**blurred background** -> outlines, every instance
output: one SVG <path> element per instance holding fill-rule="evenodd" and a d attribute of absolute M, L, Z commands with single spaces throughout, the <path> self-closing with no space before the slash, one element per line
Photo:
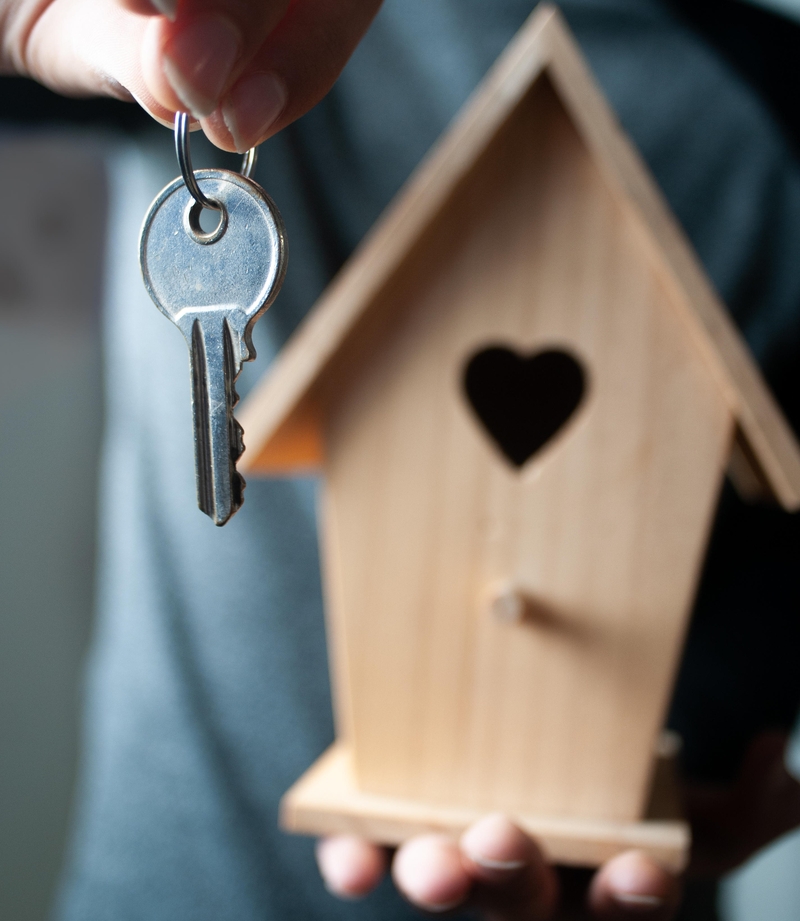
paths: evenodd
<path fill-rule="evenodd" d="M 99 315 L 106 208 L 103 144 L 95 137 L 74 132 L 9 130 L 0 137 L 0 174 L 4 176 L 4 218 L 0 225 L 0 638 L 0 919 L 45 919 L 60 863 L 66 834 L 77 753 L 79 676 L 90 630 L 94 560 L 95 495 L 102 409 L 99 334 Z"/>
<path fill-rule="evenodd" d="M 96 495 L 103 408 L 101 338 L 105 233 L 109 220 L 107 165 L 141 132 L 160 132 L 158 144 L 170 145 L 169 131 L 154 126 L 136 107 L 114 102 L 61 100 L 23 80 L 0 78 L 0 165 L 5 199 L 0 230 L 0 781 L 0 920 L 5 921 L 45 921 L 56 885 L 66 842 L 79 751 L 81 674 L 91 631 L 94 571 Z M 724 921 L 796 921 L 800 916 L 800 832 L 780 840 L 723 883 L 720 908 Z M 763 4 L 800 20 L 800 0 L 763 0 Z M 796 733 L 789 759 L 800 776 L 800 734 Z"/>

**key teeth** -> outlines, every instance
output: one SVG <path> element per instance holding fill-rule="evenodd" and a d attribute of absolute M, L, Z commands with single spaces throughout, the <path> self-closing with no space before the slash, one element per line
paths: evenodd
<path fill-rule="evenodd" d="M 244 492 L 246 485 L 246 481 L 236 468 L 239 460 L 244 452 L 243 428 L 238 420 L 232 415 L 231 420 L 231 440 L 233 471 L 231 479 L 232 503 L 232 510 L 231 517 L 242 507 L 244 500 Z M 236 385 L 241 369 L 241 362 L 235 364 L 231 390 L 231 409 L 235 408 L 240 399 Z M 249 356 L 243 360 L 250 360 Z"/>
<path fill-rule="evenodd" d="M 242 507 L 244 500 L 243 492 L 246 486 L 246 482 L 242 476 L 237 470 L 233 475 L 231 484 L 232 494 L 232 510 L 231 517 Z"/>
<path fill-rule="evenodd" d="M 244 431 L 238 419 L 232 416 L 231 432 L 233 452 L 234 467 L 244 452 L 244 443 L 243 439 Z M 231 389 L 231 409 L 233 410 L 238 404 L 240 399 L 236 385 L 241 369 L 241 363 L 235 366 Z"/>
<path fill-rule="evenodd" d="M 243 428 L 234 416 L 231 429 L 233 453 L 233 472 L 231 484 L 232 496 L 232 515 L 243 506 L 246 481 L 237 468 L 237 464 L 244 451 Z M 239 398 L 235 384 L 236 378 L 234 378 L 233 393 L 233 407 L 237 405 Z"/>
<path fill-rule="evenodd" d="M 234 427 L 233 431 L 235 435 L 235 446 L 234 463 L 238 462 L 242 455 L 245 447 L 243 437 L 244 431 L 238 420 L 234 420 Z"/>
<path fill-rule="evenodd" d="M 213 462 L 210 456 L 211 449 L 208 437 L 203 440 L 198 465 L 198 506 L 210 517 L 218 527 L 224 526 L 243 505 L 246 482 L 237 469 L 237 464 L 244 451 L 244 430 L 232 412 L 240 400 L 236 385 L 243 363 L 236 358 L 242 354 L 241 341 L 234 333 L 228 320 L 224 318 L 222 326 L 222 362 L 224 377 L 224 404 L 226 409 L 225 444 L 225 454 L 215 459 L 220 464 L 225 463 L 227 484 L 223 501 L 217 504 L 218 498 L 214 493 L 212 476 Z M 200 322 L 195 320 L 192 330 L 193 373 L 195 382 L 208 381 L 205 336 Z M 196 438 L 208 431 L 209 421 L 208 399 L 202 399 L 208 392 L 202 387 L 196 386 L 194 400 L 199 419 L 196 423 Z"/>
<path fill-rule="evenodd" d="M 254 329 L 258 316 L 256 316 L 249 321 L 245 328 L 241 343 L 242 363 L 255 360 L 257 356 L 256 350 L 253 344 L 252 338 Z"/>

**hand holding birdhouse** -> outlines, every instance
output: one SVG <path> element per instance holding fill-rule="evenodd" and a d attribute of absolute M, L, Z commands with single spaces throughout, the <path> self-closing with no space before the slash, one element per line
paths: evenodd
<path fill-rule="evenodd" d="M 472 826 L 458 842 L 441 835 L 422 836 L 407 843 L 396 853 L 391 874 L 398 888 L 409 901 L 422 910 L 439 912 L 470 907 L 497 921 L 522 921 L 560 917 L 561 906 L 583 902 L 583 871 L 571 886 L 559 881 L 555 869 L 548 864 L 536 843 L 507 819 L 495 813 Z M 614 857 L 594 876 L 586 901 L 591 918 L 611 918 L 621 910 L 634 918 L 639 911 L 651 918 L 669 917 L 678 900 L 678 879 L 641 852 L 631 851 Z M 365 842 L 347 837 L 323 841 L 318 849 L 318 861 L 329 888 L 341 895 L 352 897 L 377 883 L 385 859 Z"/>
<path fill-rule="evenodd" d="M 692 865 L 717 875 L 798 821 L 800 798 L 773 743 L 758 747 L 734 789 L 688 791 L 686 816 L 653 814 L 658 739 L 725 465 L 743 492 L 770 494 L 788 508 L 800 506 L 800 464 L 796 445 L 740 339 L 648 174 L 607 109 L 556 14 L 543 8 L 488 81 L 276 363 L 271 378 L 243 410 L 251 470 L 324 472 L 323 546 L 338 739 L 284 800 L 284 826 L 307 834 L 357 833 L 322 843 L 319 860 L 330 889 L 352 895 L 367 891 L 388 869 L 387 846 L 397 846 L 393 878 L 411 903 L 438 912 L 476 907 L 497 921 L 564 916 L 570 885 L 557 894 L 555 862 L 600 868 L 564 870 L 561 880 L 589 883 L 588 896 L 568 917 L 670 916 L 693 832 Z M 324 918 L 335 910 L 321 891 L 318 910 L 302 863 L 263 830 L 273 814 L 271 780 L 288 782 L 287 763 L 315 756 L 327 742 L 307 670 L 308 621 L 296 616 L 299 587 L 314 581 L 288 564 L 292 596 L 256 591 L 264 579 L 261 564 L 238 567 L 259 626 L 242 609 L 238 645 L 229 645 L 229 595 L 219 606 L 212 575 L 244 555 L 152 553 L 160 529 L 136 516 L 160 507 L 176 538 L 190 533 L 168 505 L 170 476 L 141 476 L 142 501 L 132 502 L 121 462 L 111 506 L 124 527 L 109 537 L 119 565 L 106 606 L 111 623 L 143 624 L 144 643 L 133 649 L 124 630 L 98 655 L 106 663 L 96 700 L 127 703 L 130 734 L 99 734 L 95 762 L 114 765 L 107 784 L 87 785 L 87 802 L 99 817 L 81 855 L 93 878 L 75 876 L 75 917 L 88 918 L 112 898 L 121 914 L 153 897 L 177 919 L 205 910 L 209 917 L 260 917 L 264 911 Z M 193 0 L 57 0 L 8 4 L 19 69 L 59 89 L 132 91 L 158 118 L 186 105 L 221 146 L 248 146 L 286 124 L 327 87 L 377 4 L 295 0 L 271 32 L 275 2 L 205 0 L 201 16 Z M 130 419 L 159 421 L 161 391 L 132 388 L 136 336 L 116 344 Z M 292 553 L 291 518 L 269 515 L 252 529 L 251 544 L 284 562 Z M 208 677 L 207 722 L 153 691 L 149 667 L 168 686 L 190 691 Z M 293 75 L 293 28 L 313 10 L 330 13 L 323 55 L 313 54 L 315 31 L 303 32 L 302 67 Z M 145 428 L 135 470 L 158 470 L 154 434 L 168 428 Z M 180 621 L 184 656 L 152 656 L 151 636 L 172 637 Z M 180 760 L 151 758 L 163 737 Z M 214 10 L 254 22 L 214 22 Z M 211 35 L 214 66 L 198 51 Z M 235 770 L 217 772 L 222 750 Z"/>
<path fill-rule="evenodd" d="M 440 835 L 421 836 L 406 843 L 394 856 L 391 876 L 404 896 L 420 909 L 439 912 L 471 905 L 497 921 L 527 921 L 541 918 L 580 917 L 572 912 L 584 912 L 588 918 L 642 917 L 670 919 L 679 905 L 681 880 L 643 853 L 632 849 L 608 860 L 591 879 L 586 871 L 566 871 L 560 880 L 534 841 L 504 817 L 493 814 L 474 824 L 459 840 Z M 800 824 L 800 783 L 787 772 L 784 761 L 786 737 L 780 733 L 764 733 L 753 742 L 735 783 L 725 789 L 690 784 L 683 793 L 693 832 L 694 844 L 689 874 L 696 877 L 715 878 L 738 866 L 763 847 Z M 388 869 L 386 851 L 359 838 L 342 836 L 321 841 L 317 849 L 317 859 L 328 889 L 344 898 L 360 897 L 374 888 Z"/>
<path fill-rule="evenodd" d="M 639 156 L 623 135 L 558 11 L 543 5 L 530 17 L 461 114 L 320 300 L 241 409 L 248 446 L 241 465 L 253 473 L 318 472 L 323 476 L 320 528 L 338 738 L 284 797 L 281 822 L 288 830 L 314 834 L 351 833 L 394 846 L 434 829 L 457 836 L 487 813 L 506 813 L 558 863 L 596 867 L 635 847 L 678 874 L 687 864 L 691 834 L 672 796 L 659 741 L 720 488 L 728 468 L 743 493 L 772 495 L 788 510 L 800 508 L 800 448 L 751 357 Z"/>

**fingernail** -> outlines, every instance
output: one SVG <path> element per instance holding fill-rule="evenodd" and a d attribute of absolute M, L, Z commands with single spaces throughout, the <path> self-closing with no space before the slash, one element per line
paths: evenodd
<path fill-rule="evenodd" d="M 451 911 L 458 907 L 463 905 L 463 899 L 458 899 L 450 902 L 437 904 L 424 902 L 418 900 L 415 904 L 422 910 L 433 913 L 442 913 Z"/>
<path fill-rule="evenodd" d="M 664 899 L 656 895 L 632 893 L 616 892 L 613 896 L 614 900 L 624 909 L 637 912 L 646 911 L 654 911 L 663 907 L 665 903 Z"/>
<path fill-rule="evenodd" d="M 153 7 L 170 20 L 174 21 L 177 11 L 177 4 L 178 0 L 150 0 Z"/>
<path fill-rule="evenodd" d="M 244 152 L 261 141 L 285 107 L 287 96 L 286 88 L 282 80 L 272 73 L 261 73 L 249 76 L 239 81 L 228 95 L 221 109 L 223 119 L 239 152 Z"/>
<path fill-rule="evenodd" d="M 525 866 L 528 861 L 522 860 L 496 860 L 481 856 L 472 853 L 468 853 L 469 858 L 475 863 L 480 866 L 487 869 L 503 871 L 513 871 L 518 870 Z"/>
<path fill-rule="evenodd" d="M 460 845 L 464 854 L 477 865 L 488 870 L 506 872 L 518 871 L 529 863 L 528 854 L 528 843 L 523 833 L 502 814 L 492 814 L 478 821 L 461 836 Z"/>
<path fill-rule="evenodd" d="M 214 111 L 237 58 L 240 45 L 239 35 L 233 26 L 223 17 L 207 16 L 193 21 L 169 41 L 164 53 L 163 67 L 165 75 L 179 99 L 196 118 L 203 118 Z"/>

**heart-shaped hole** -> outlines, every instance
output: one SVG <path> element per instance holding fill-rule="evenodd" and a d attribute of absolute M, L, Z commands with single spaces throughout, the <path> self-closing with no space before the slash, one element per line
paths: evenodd
<path fill-rule="evenodd" d="M 464 387 L 468 400 L 481 423 L 508 460 L 517 467 L 521 467 L 558 432 L 578 408 L 586 390 L 586 374 L 580 362 L 572 355 L 562 350 L 548 349 L 524 357 L 504 346 L 491 346 L 478 351 L 469 359 L 464 372 Z"/>

